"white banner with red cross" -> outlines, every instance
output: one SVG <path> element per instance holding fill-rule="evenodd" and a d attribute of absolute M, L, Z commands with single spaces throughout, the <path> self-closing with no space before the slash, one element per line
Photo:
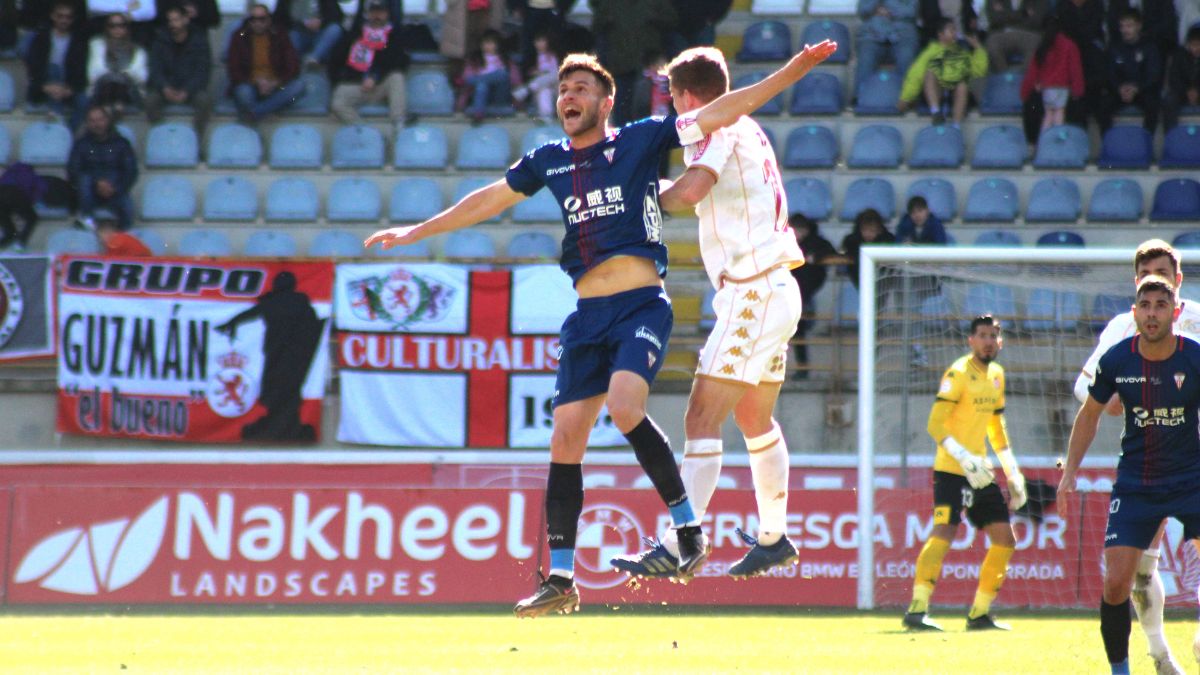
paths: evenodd
<path fill-rule="evenodd" d="M 518 266 L 510 270 L 484 271 L 462 266 L 427 263 L 338 264 L 336 272 L 335 317 L 341 390 L 341 413 L 337 439 L 341 442 L 410 447 L 549 447 L 554 387 L 559 351 L 559 332 L 563 321 L 574 308 L 577 299 L 568 277 L 553 265 Z M 618 446 L 626 443 L 604 409 L 590 437 L 590 446 Z"/>

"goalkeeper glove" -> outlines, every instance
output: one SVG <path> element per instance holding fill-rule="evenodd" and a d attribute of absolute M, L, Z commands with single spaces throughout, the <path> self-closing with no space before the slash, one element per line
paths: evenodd
<path fill-rule="evenodd" d="M 972 454 L 951 436 L 947 436 L 941 443 L 947 451 L 960 465 L 970 486 L 974 489 L 981 489 L 991 484 L 994 479 L 994 472 L 986 457 L 982 457 Z"/>
<path fill-rule="evenodd" d="M 1010 505 L 1013 510 L 1020 509 L 1027 500 L 1027 491 L 1025 479 L 1019 468 L 1010 447 L 996 453 L 1008 479 L 1008 486 L 1010 494 Z"/>

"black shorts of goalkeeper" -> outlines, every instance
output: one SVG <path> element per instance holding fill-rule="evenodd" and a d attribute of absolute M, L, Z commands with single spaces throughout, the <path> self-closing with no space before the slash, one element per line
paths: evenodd
<path fill-rule="evenodd" d="M 976 528 L 983 528 L 993 523 L 1009 522 L 1010 518 L 1008 508 L 1000 487 L 994 482 L 981 489 L 973 489 L 964 476 L 942 471 L 933 471 L 934 525 L 957 525 L 962 522 L 961 512 L 966 510 L 968 521 Z"/>

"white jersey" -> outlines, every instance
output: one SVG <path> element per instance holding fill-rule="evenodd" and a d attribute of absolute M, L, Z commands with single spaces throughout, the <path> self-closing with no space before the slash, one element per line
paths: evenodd
<path fill-rule="evenodd" d="M 707 274 L 715 287 L 719 289 L 724 281 L 743 281 L 760 276 L 777 267 L 797 267 L 805 263 L 803 254 L 789 225 L 786 199 L 774 152 L 764 132 L 751 118 L 744 116 L 732 125 L 703 136 L 694 122 L 694 112 L 678 117 L 677 126 L 684 149 L 684 165 L 709 171 L 717 180 L 709 194 L 696 205 L 701 253 Z"/>
<path fill-rule="evenodd" d="M 1085 363 L 1082 370 L 1075 383 L 1074 395 L 1081 404 L 1087 400 L 1088 389 L 1092 383 L 1096 367 L 1101 357 L 1119 342 L 1135 334 L 1137 329 L 1132 311 L 1127 311 L 1112 318 L 1099 336 L 1097 346 Z M 1200 342 L 1200 304 L 1181 299 L 1179 315 L 1174 323 L 1174 333 Z"/>

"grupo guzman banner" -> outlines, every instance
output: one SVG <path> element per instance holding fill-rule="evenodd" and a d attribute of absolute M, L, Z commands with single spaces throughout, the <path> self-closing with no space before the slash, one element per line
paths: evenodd
<path fill-rule="evenodd" d="M 0 362 L 29 358 L 53 356 L 54 352 L 53 325 L 53 289 L 51 260 L 46 256 L 0 255 Z"/>
<path fill-rule="evenodd" d="M 58 297 L 58 430 L 64 433 L 171 441 L 234 442 L 245 440 L 312 441 L 319 435 L 320 407 L 329 368 L 327 350 L 320 348 L 328 339 L 333 270 L 331 262 L 201 261 L 163 258 L 126 260 L 109 258 L 70 257 L 62 260 Z"/>
<path fill-rule="evenodd" d="M 336 275 L 337 360 L 339 369 L 341 410 L 337 439 L 341 442 L 412 447 L 549 447 L 560 324 L 575 307 L 576 296 L 568 277 L 553 265 L 518 266 L 510 270 L 487 271 L 433 263 L 338 264 Z M 592 433 L 590 446 L 614 446 L 626 444 L 604 409 Z"/>

